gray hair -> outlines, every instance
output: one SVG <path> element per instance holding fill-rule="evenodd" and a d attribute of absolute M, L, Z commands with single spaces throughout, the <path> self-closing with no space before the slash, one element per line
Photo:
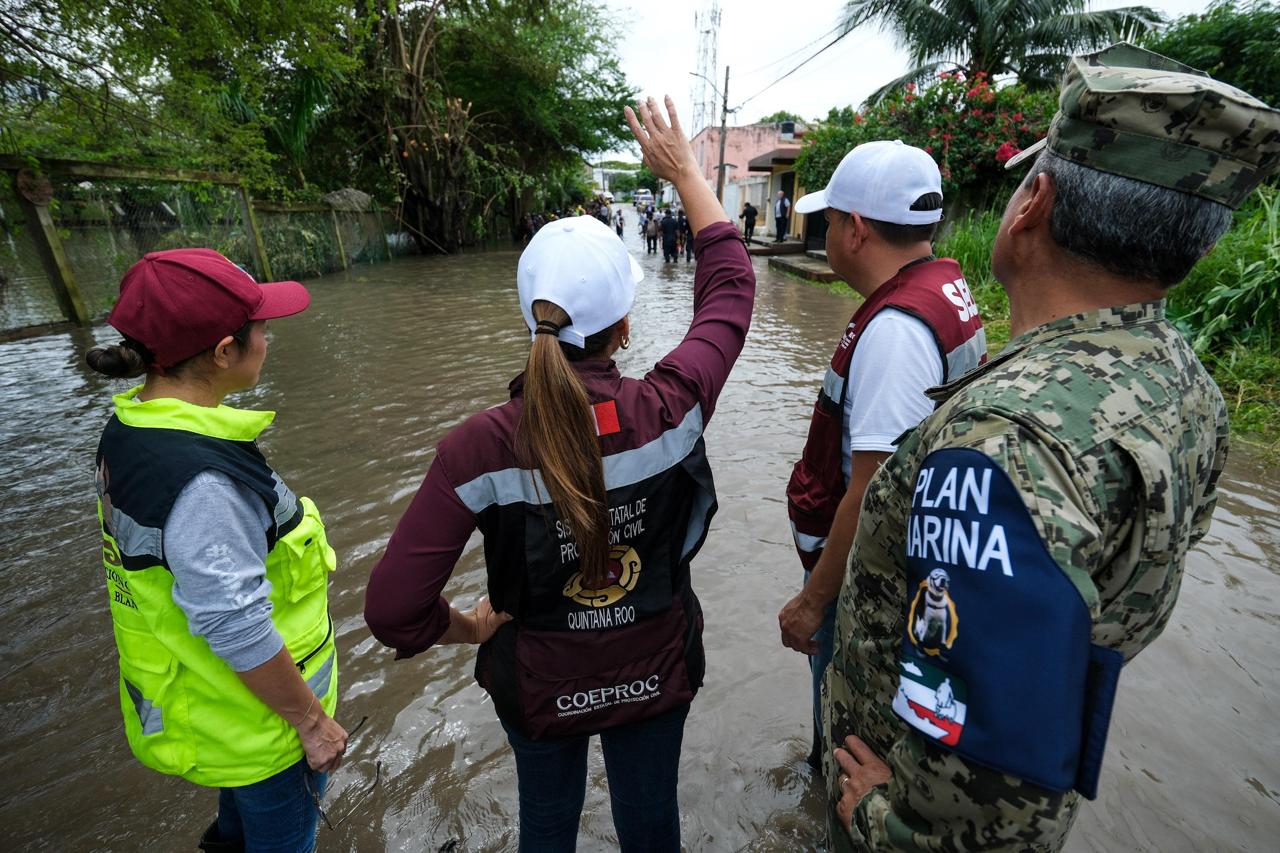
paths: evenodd
<path fill-rule="evenodd" d="M 1090 168 L 1046 151 L 1040 154 L 1022 185 L 1027 186 L 1042 172 L 1052 176 L 1057 194 L 1052 210 L 1050 233 L 1055 243 L 1066 252 L 1115 274 L 1140 280 L 1154 280 L 1168 288 L 1183 280 L 1232 224 L 1232 210 L 1227 205 L 1200 197 Z"/>

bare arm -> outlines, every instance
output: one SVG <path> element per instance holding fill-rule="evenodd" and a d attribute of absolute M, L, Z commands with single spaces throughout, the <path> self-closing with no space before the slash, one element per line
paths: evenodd
<path fill-rule="evenodd" d="M 347 732 L 323 710 L 316 696 L 303 680 L 288 650 L 283 648 L 277 654 L 263 664 L 237 674 L 254 695 L 295 728 L 302 742 L 309 766 L 318 772 L 329 772 L 339 767 L 347 746 Z"/>
<path fill-rule="evenodd" d="M 858 524 L 862 501 L 871 478 L 889 453 L 873 451 L 853 451 L 851 462 L 851 476 L 849 486 L 839 505 L 825 546 L 804 587 L 778 614 L 783 645 L 806 654 L 817 654 L 817 644 L 811 639 L 821 625 L 823 610 L 839 593 L 844 578 L 846 565 Z"/>

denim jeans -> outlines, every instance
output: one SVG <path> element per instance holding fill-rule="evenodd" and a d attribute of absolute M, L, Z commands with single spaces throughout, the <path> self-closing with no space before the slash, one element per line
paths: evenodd
<path fill-rule="evenodd" d="M 679 853 L 680 829 L 677 786 L 682 737 L 689 706 L 685 705 L 651 719 L 603 731 L 600 735 L 608 779 L 613 820 L 622 853 Z M 532 741 L 507 727 L 507 735 L 516 757 L 519 797 L 520 853 L 563 853 L 575 850 L 586 785 L 589 736 Z"/>
<path fill-rule="evenodd" d="M 821 687 L 823 676 L 833 657 L 834 621 L 837 601 L 832 601 L 824 610 L 821 624 L 814 637 L 818 646 L 818 653 L 809 657 L 812 687 L 813 749 L 810 756 L 820 761 L 822 752 Z M 809 572 L 805 572 L 805 581 L 809 580 Z"/>
<path fill-rule="evenodd" d="M 315 849 L 318 816 L 316 797 L 323 798 L 328 774 L 312 772 L 305 759 L 266 779 L 250 785 L 219 789 L 218 832 L 224 842 L 243 842 L 246 853 L 310 853 Z"/>

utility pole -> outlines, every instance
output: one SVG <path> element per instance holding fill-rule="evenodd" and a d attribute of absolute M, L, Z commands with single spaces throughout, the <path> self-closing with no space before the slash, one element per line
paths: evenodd
<path fill-rule="evenodd" d="M 725 180 L 725 155 L 728 108 L 729 66 L 726 65 L 725 81 L 722 93 L 722 110 L 719 146 L 719 161 L 716 192 L 717 200 L 723 204 L 723 192 Z"/>

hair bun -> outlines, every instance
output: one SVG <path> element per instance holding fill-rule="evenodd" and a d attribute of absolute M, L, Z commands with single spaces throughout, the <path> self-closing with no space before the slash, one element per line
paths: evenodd
<path fill-rule="evenodd" d="M 88 365 L 97 372 L 112 378 L 130 378 L 143 375 L 147 368 L 147 359 L 144 353 L 127 341 L 123 341 L 116 345 L 94 347 L 87 352 L 85 358 Z"/>

